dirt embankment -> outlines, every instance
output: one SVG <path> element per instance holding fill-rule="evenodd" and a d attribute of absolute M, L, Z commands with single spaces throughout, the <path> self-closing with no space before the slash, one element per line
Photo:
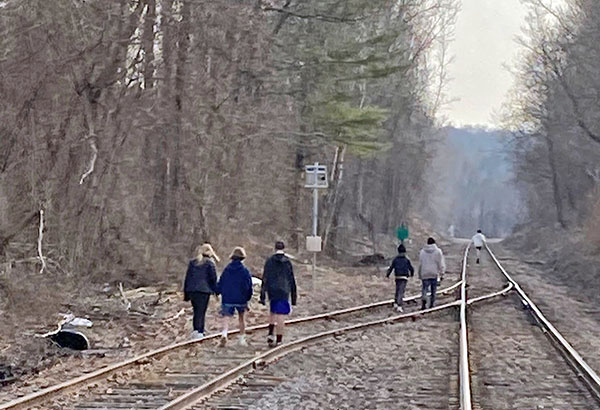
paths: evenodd
<path fill-rule="evenodd" d="M 574 298 L 579 300 L 583 299 L 591 304 L 597 304 L 600 300 L 600 249 L 590 240 L 587 233 L 583 231 L 567 231 L 545 227 L 534 229 L 522 230 L 503 241 L 502 246 L 514 253 L 521 261 L 544 273 L 544 279 L 566 287 Z"/>

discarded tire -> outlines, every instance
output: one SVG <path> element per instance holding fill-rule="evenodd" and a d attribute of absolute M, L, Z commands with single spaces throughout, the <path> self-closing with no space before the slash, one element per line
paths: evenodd
<path fill-rule="evenodd" d="M 75 350 L 84 350 L 89 349 L 90 346 L 89 341 L 86 336 L 82 333 L 72 330 L 61 330 L 54 334 L 49 336 L 50 340 L 51 340 L 63 348 L 69 348 Z"/>

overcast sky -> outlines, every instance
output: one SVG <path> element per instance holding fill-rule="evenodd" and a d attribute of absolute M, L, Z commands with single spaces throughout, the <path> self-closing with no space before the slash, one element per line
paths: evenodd
<path fill-rule="evenodd" d="M 444 113 L 454 125 L 478 124 L 487 125 L 495 125 L 492 116 L 493 111 L 499 109 L 512 82 L 512 75 L 502 66 L 515 60 L 517 47 L 514 41 L 524 23 L 525 11 L 519 0 L 462 0 L 462 10 L 457 21 L 455 41 L 450 48 L 456 60 L 450 68 L 450 74 L 453 79 L 448 89 L 449 97 L 460 100 L 453 103 Z"/>

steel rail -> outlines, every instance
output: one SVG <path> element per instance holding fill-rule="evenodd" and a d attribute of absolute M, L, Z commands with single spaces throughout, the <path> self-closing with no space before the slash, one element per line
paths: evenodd
<path fill-rule="evenodd" d="M 182 395 L 170 402 L 159 408 L 159 410 L 182 410 L 194 405 L 203 400 L 215 392 L 228 386 L 234 382 L 244 374 L 261 364 L 276 360 L 286 355 L 301 349 L 314 342 L 325 338 L 371 327 L 397 322 L 405 319 L 412 318 L 426 314 L 443 310 L 460 305 L 460 301 L 455 301 L 446 304 L 427 309 L 368 322 L 322 332 L 278 346 L 259 355 L 249 360 L 202 385 Z"/>
<path fill-rule="evenodd" d="M 308 345 L 325 338 L 380 325 L 397 322 L 403 320 L 435 312 L 462 305 L 460 300 L 449 303 L 432 308 L 395 316 L 387 318 L 323 332 L 281 345 L 243 363 L 202 385 L 188 392 L 159 408 L 159 410 L 184 410 L 206 399 L 216 392 L 224 389 L 233 383 L 246 373 L 257 367 L 277 360 L 284 356 L 304 348 Z M 512 284 L 500 291 L 476 298 L 470 303 L 476 303 L 500 296 L 512 290 Z"/>
<path fill-rule="evenodd" d="M 470 384 L 470 375 L 468 351 L 467 314 L 467 303 L 466 280 L 468 255 L 470 248 L 470 243 L 465 249 L 462 267 L 460 293 L 461 293 L 460 306 L 460 327 L 459 350 L 459 372 L 460 394 L 460 406 L 461 410 L 472 410 L 472 396 Z"/>
<path fill-rule="evenodd" d="M 0 410 L 29 408 L 31 405 L 39 403 L 52 397 L 57 394 L 84 387 L 97 381 L 101 380 L 118 371 L 122 371 L 135 365 L 182 348 L 201 343 L 220 337 L 219 332 L 199 340 L 190 340 L 169 345 L 137 356 L 102 368 L 92 372 L 43 389 L 5 403 L 0 404 Z M 393 304 L 395 300 L 392 299 L 378 302 L 295 319 L 286 321 L 286 325 L 293 325 L 331 318 L 360 311 L 373 309 Z M 462 285 L 460 281 L 450 286 L 439 290 L 436 294 L 448 294 Z M 266 329 L 269 324 L 262 324 L 246 328 L 248 332 Z M 408 302 L 420 299 L 422 295 L 415 295 L 403 299 Z M 239 333 L 239 329 L 233 329 L 227 333 L 231 335 Z"/>
<path fill-rule="evenodd" d="M 543 314 L 540 310 L 520 286 L 508 273 L 502 266 L 488 245 L 485 243 L 486 249 L 499 269 L 506 278 L 514 287 L 523 303 L 555 347 L 557 347 L 567 362 L 584 382 L 588 389 L 596 400 L 600 403 L 600 378 L 596 372 L 590 367 L 580 355 L 562 335 Z"/>

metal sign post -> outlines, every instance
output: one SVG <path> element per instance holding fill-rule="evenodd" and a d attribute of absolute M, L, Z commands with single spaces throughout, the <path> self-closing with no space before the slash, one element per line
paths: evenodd
<path fill-rule="evenodd" d="M 312 283 L 313 291 L 316 287 L 316 254 L 321 251 L 322 243 L 321 238 L 318 234 L 318 189 L 326 189 L 328 186 L 326 166 L 319 165 L 317 161 L 317 163 L 305 167 L 305 179 L 306 177 L 305 188 L 313 189 L 313 206 L 312 215 L 313 219 L 312 232 L 312 236 L 307 236 L 307 250 L 313 252 L 312 275 Z"/>

